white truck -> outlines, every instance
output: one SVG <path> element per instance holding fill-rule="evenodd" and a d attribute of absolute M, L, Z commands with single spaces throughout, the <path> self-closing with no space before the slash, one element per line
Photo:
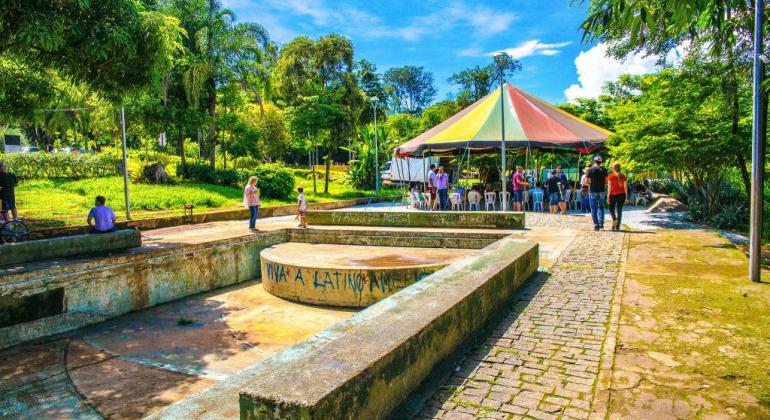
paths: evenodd
<path fill-rule="evenodd" d="M 413 158 L 401 158 L 393 157 L 390 161 L 386 162 L 381 172 L 381 180 L 393 183 L 398 182 L 427 182 L 427 173 L 431 164 L 439 165 L 439 157 Z"/>

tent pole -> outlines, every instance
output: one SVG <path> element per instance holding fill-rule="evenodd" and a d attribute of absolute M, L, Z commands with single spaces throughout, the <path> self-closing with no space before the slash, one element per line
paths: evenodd
<path fill-rule="evenodd" d="M 423 187 L 422 191 L 424 192 L 426 191 L 427 171 L 425 161 L 425 150 L 422 150 L 422 156 L 423 176 Z"/>

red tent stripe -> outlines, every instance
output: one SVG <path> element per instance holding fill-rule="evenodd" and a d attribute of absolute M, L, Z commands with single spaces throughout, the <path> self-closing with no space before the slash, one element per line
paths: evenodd
<path fill-rule="evenodd" d="M 576 136 L 571 132 L 551 118 L 541 110 L 534 106 L 530 101 L 511 85 L 507 85 L 508 93 L 523 129 L 527 138 L 531 140 L 543 140 L 556 141 L 560 140 L 569 141 L 574 141 Z"/>

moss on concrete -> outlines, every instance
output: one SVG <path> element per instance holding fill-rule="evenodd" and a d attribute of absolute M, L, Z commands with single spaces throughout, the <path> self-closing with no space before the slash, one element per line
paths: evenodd
<path fill-rule="evenodd" d="M 657 411 L 658 416 L 705 417 L 712 415 L 725 415 L 735 418 L 770 418 L 770 371 L 767 367 L 767 356 L 770 352 L 770 290 L 767 283 L 759 284 L 748 282 L 748 261 L 741 252 L 716 233 L 700 230 L 683 231 L 679 230 L 631 235 L 613 383 L 609 415 L 620 414 L 632 417 Z"/>
<path fill-rule="evenodd" d="M 461 228 L 465 227 L 480 228 L 495 228 L 524 229 L 525 214 L 521 212 L 400 212 L 378 211 L 308 211 L 307 220 L 310 225 L 338 225 L 416 227 L 444 227 Z"/>

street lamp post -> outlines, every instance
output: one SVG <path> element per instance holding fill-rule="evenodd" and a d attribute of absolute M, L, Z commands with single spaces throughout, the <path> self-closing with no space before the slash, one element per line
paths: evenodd
<path fill-rule="evenodd" d="M 498 52 L 494 57 L 495 64 L 499 72 L 500 82 L 500 88 L 501 92 L 500 96 L 501 104 L 501 166 L 502 194 L 501 207 L 503 211 L 507 211 L 507 199 L 505 199 L 507 195 L 506 164 L 505 124 L 504 84 L 504 73 L 509 61 L 509 57 L 507 53 L 503 52 Z"/>
<path fill-rule="evenodd" d="M 765 161 L 765 133 L 764 96 L 762 92 L 762 87 L 764 74 L 763 51 L 763 15 L 765 0 L 755 0 L 754 66 L 753 83 L 754 95 L 753 99 L 752 156 L 752 174 L 750 212 L 750 271 L 749 276 L 751 281 L 758 283 L 761 279 L 761 243 L 763 219 L 763 196 Z"/>
<path fill-rule="evenodd" d="M 127 163 L 127 148 L 126 131 L 125 108 L 121 106 L 121 118 L 122 140 L 122 161 L 123 167 L 124 189 L 124 195 L 126 215 L 127 220 L 131 220 L 130 202 L 129 189 L 128 170 Z"/>
<path fill-rule="evenodd" d="M 377 118 L 377 106 L 379 101 L 378 97 L 375 96 L 370 99 L 373 107 L 374 119 L 374 135 L 375 157 L 375 182 L 376 192 L 378 195 L 380 190 L 380 186 L 379 177 L 380 177 L 379 170 L 379 166 L 378 155 L 379 151 L 378 146 Z"/>

